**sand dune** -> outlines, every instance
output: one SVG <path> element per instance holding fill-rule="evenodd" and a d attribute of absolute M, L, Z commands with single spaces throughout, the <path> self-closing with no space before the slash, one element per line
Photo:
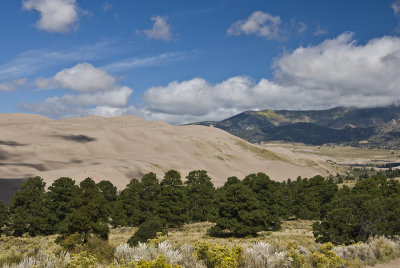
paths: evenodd
<path fill-rule="evenodd" d="M 179 170 L 184 178 L 190 170 L 206 169 L 217 186 L 222 185 L 228 176 L 237 176 L 241 178 L 248 174 L 256 172 L 266 172 L 272 179 L 281 180 L 298 176 L 309 177 L 321 172 L 310 165 L 309 161 L 303 162 L 292 155 L 267 150 L 244 141 L 216 128 L 200 126 L 172 126 L 164 122 L 149 122 L 133 116 L 113 117 L 115 118 L 91 117 L 57 120 L 52 120 L 43 116 L 22 114 L 0 114 L 0 178 L 27 178 L 31 176 L 42 176 L 48 184 L 55 179 L 65 175 L 79 181 L 89 176 L 98 181 L 105 179 L 111 181 L 120 189 L 124 188 L 131 178 L 139 178 L 147 172 L 154 172 L 161 178 L 166 170 L 173 169 Z"/>

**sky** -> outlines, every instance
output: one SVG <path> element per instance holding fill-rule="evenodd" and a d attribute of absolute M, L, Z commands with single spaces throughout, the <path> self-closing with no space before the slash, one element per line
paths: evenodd
<path fill-rule="evenodd" d="M 34 113 L 57 119 L 92 115 L 107 116 L 136 115 L 150 121 L 161 120 L 174 124 L 180 124 L 209 120 L 221 120 L 247 110 L 282 109 L 325 109 L 337 106 L 372 107 L 400 104 L 400 1 L 372 0 L 282 0 L 278 1 L 254 0 L 204 0 L 200 1 L 172 0 L 126 1 L 120 0 L 0 0 L 0 113 Z"/>

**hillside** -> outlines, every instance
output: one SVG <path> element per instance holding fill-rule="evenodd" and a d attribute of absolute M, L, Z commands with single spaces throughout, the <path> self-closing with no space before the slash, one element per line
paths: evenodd
<path fill-rule="evenodd" d="M 389 107 L 369 108 L 362 109 L 338 107 L 327 110 L 296 111 L 282 110 L 247 111 L 224 120 L 216 122 L 206 122 L 194 123 L 200 125 L 213 126 L 225 130 L 252 143 L 274 141 L 301 142 L 306 144 L 319 145 L 329 143 L 344 144 L 357 146 L 362 145 L 373 148 L 400 148 L 400 107 L 394 106 Z"/>
<path fill-rule="evenodd" d="M 111 180 L 119 189 L 124 188 L 131 178 L 138 178 L 149 172 L 155 172 L 160 178 L 168 169 L 176 169 L 185 177 L 190 170 L 203 169 L 208 170 L 216 186 L 222 185 L 228 176 L 237 176 L 241 178 L 248 174 L 261 171 L 269 174 L 273 179 L 280 180 L 299 176 L 307 177 L 324 172 L 324 168 L 314 163 L 291 154 L 280 153 L 255 146 L 216 128 L 200 126 L 172 126 L 163 122 L 148 122 L 134 116 L 116 117 L 112 118 L 92 117 L 58 120 L 52 120 L 42 116 L 19 114 L 0 114 L 0 172 L 3 185 L 11 185 L 9 179 L 25 179 L 31 176 L 42 176 L 48 183 L 61 176 L 69 176 L 79 181 L 91 176 L 95 180 Z M 0 179 L 0 190 L 2 184 Z"/>

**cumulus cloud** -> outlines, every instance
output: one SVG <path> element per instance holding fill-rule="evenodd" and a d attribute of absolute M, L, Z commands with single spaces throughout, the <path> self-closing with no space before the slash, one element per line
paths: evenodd
<path fill-rule="evenodd" d="M 279 16 L 274 16 L 268 13 L 265 13 L 261 11 L 254 11 L 248 18 L 244 20 L 240 20 L 235 22 L 228 28 L 227 33 L 228 35 L 232 35 L 237 36 L 242 34 L 249 35 L 256 35 L 270 40 L 275 39 L 279 39 L 280 37 L 279 35 L 281 31 L 280 27 L 281 23 L 281 20 Z"/>
<path fill-rule="evenodd" d="M 35 10 L 40 12 L 40 20 L 36 23 L 36 27 L 45 31 L 63 33 L 70 31 L 71 28 L 73 28 L 78 19 L 78 8 L 75 0 L 23 0 L 22 4 L 22 8 L 28 10 Z"/>
<path fill-rule="evenodd" d="M 99 107 L 107 107 L 111 110 L 125 109 L 128 105 L 129 99 L 134 90 L 126 86 L 121 86 L 117 83 L 116 78 L 105 71 L 95 67 L 88 63 L 81 63 L 69 68 L 59 71 L 53 78 L 40 78 L 35 81 L 36 85 L 41 89 L 58 88 L 62 88 L 73 92 L 59 97 L 58 96 L 49 98 L 41 102 L 33 104 L 22 104 L 23 109 L 55 117 L 66 117 L 88 115 Z"/>
<path fill-rule="evenodd" d="M 151 17 L 151 19 L 154 23 L 152 28 L 150 29 L 145 30 L 141 31 L 137 31 L 137 33 L 143 32 L 148 38 L 158 40 L 164 41 L 168 41 L 172 39 L 171 26 L 168 22 L 168 18 L 164 16 L 156 15 Z"/>
<path fill-rule="evenodd" d="M 147 106 L 143 114 L 147 118 L 163 119 L 173 123 L 183 123 L 204 120 L 219 120 L 243 111 L 251 109 L 323 109 L 341 105 L 346 106 L 367 107 L 380 106 L 400 103 L 400 77 L 398 73 L 400 66 L 400 38 L 388 36 L 371 40 L 363 45 L 357 44 L 352 33 L 344 33 L 333 39 L 326 40 L 318 45 L 298 48 L 276 59 L 273 65 L 275 72 L 273 79 L 263 79 L 256 81 L 248 77 L 242 76 L 233 77 L 216 84 L 211 84 L 201 78 L 196 78 L 186 81 L 174 81 L 163 87 L 154 87 L 147 90 L 144 95 Z"/>
<path fill-rule="evenodd" d="M 22 86 L 25 84 L 26 84 L 27 80 L 26 78 L 20 78 L 22 79 L 17 79 L 1 83 L 0 84 L 0 91 L 13 91 Z"/>
<path fill-rule="evenodd" d="M 389 36 L 373 39 L 364 44 L 358 44 L 352 33 L 343 33 L 335 38 L 326 40 L 318 44 L 298 48 L 275 59 L 273 64 L 274 74 L 271 79 L 262 78 L 258 81 L 246 76 L 234 76 L 218 83 L 210 83 L 204 79 L 198 77 L 185 81 L 174 81 L 164 86 L 150 87 L 143 95 L 144 102 L 143 107 L 130 106 L 128 101 L 132 92 L 130 88 L 118 85 L 116 79 L 103 71 L 88 64 L 82 64 L 60 71 L 50 81 L 61 85 L 77 94 L 69 94 L 59 97 L 50 98 L 38 104 L 30 106 L 31 110 L 54 116 L 98 114 L 107 116 L 129 114 L 136 114 L 148 120 L 162 120 L 175 124 L 179 124 L 207 120 L 220 120 L 246 110 L 269 109 L 323 109 L 341 105 L 344 106 L 369 107 L 400 104 L 400 77 L 398 73 L 400 69 L 400 37 Z M 96 78 L 96 74 L 101 73 L 108 87 L 91 87 L 83 77 L 83 72 Z M 71 79 L 82 79 L 82 81 L 67 82 Z M 79 70 L 80 74 L 74 74 L 74 70 Z"/>
<path fill-rule="evenodd" d="M 77 92 L 87 92 L 104 91 L 112 89 L 115 87 L 115 78 L 103 70 L 96 68 L 88 63 L 82 63 L 76 65 L 73 67 L 68 69 L 64 69 L 56 74 L 54 77 L 54 81 L 55 81 L 63 88 L 70 89 Z"/>

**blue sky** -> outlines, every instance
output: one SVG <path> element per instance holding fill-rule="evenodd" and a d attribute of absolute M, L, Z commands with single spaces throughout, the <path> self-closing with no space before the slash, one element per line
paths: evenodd
<path fill-rule="evenodd" d="M 234 0 L 192 1 L 128 1 L 38 0 L 1 0 L 0 5 L 0 113 L 17 112 L 36 113 L 55 118 L 95 115 L 110 116 L 133 114 L 149 120 L 162 120 L 175 124 L 204 120 L 219 120 L 249 109 L 323 109 L 339 105 L 365 107 L 399 104 L 400 98 L 400 19 L 400 2 L 380 0 L 321 0 L 241 1 Z"/>

